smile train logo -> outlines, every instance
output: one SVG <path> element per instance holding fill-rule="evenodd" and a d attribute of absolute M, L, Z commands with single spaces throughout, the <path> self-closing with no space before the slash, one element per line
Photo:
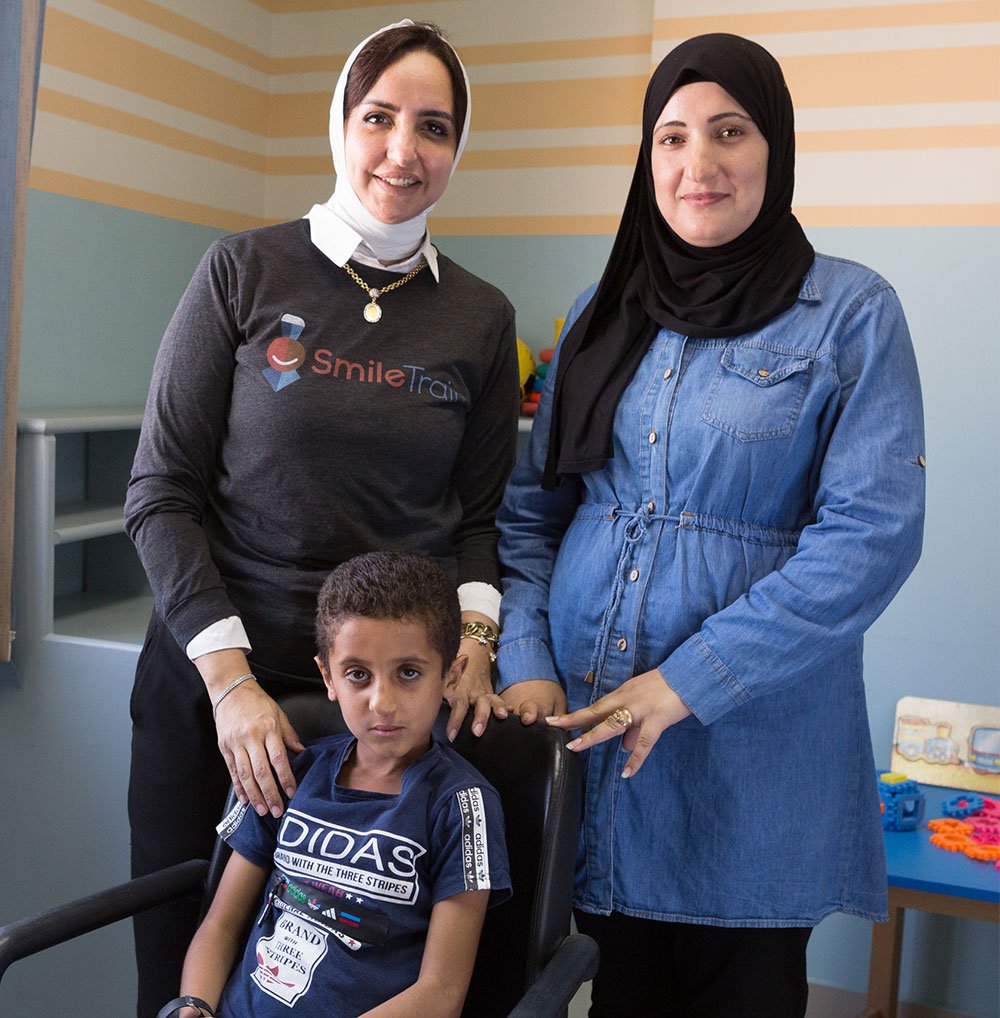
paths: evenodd
<path fill-rule="evenodd" d="M 305 361 L 305 349 L 298 339 L 305 326 L 304 320 L 296 315 L 283 314 L 280 321 L 281 335 L 273 339 L 268 348 L 266 355 L 268 366 L 262 369 L 262 374 L 275 393 L 298 380 L 300 376 L 297 370 Z"/>

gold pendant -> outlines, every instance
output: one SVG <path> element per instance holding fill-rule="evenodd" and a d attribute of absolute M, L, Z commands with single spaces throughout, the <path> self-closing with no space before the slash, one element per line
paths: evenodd
<path fill-rule="evenodd" d="M 366 321 L 373 324 L 378 322 L 382 316 L 382 308 L 373 300 L 365 306 L 363 314 Z"/>

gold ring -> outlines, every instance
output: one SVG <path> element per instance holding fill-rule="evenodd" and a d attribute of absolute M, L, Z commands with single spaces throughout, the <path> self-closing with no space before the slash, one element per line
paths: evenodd
<path fill-rule="evenodd" d="M 629 730 L 634 725 L 634 719 L 632 714 L 628 708 L 623 707 L 614 711 L 607 719 L 617 725 Z"/>

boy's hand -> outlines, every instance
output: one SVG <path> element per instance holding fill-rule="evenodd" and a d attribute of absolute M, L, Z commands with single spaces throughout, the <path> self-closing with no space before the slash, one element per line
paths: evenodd
<path fill-rule="evenodd" d="M 447 724 L 447 736 L 450 742 L 454 740 L 469 709 L 474 710 L 473 729 L 474 735 L 481 736 L 492 713 L 499 718 L 507 717 L 508 710 L 502 699 L 493 692 L 491 677 L 492 664 L 488 647 L 471 638 L 463 638 L 460 644 L 460 654 L 468 657 L 468 663 L 456 689 L 447 699 L 452 711 Z"/>

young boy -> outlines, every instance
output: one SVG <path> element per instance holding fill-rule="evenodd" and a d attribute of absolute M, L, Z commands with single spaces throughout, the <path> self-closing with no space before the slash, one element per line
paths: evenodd
<path fill-rule="evenodd" d="M 319 740 L 298 756 L 293 767 L 299 786 L 280 819 L 238 805 L 220 825 L 220 833 L 234 850 L 209 911 L 188 952 L 182 975 L 182 997 L 171 1003 L 184 1018 L 215 1012 L 222 1018 L 270 1018 L 278 1015 L 382 1018 L 460 1015 L 471 974 L 485 909 L 510 894 L 501 810 L 496 791 L 456 752 L 430 734 L 444 696 L 460 679 L 466 660 L 458 657 L 460 615 L 454 586 L 432 560 L 416 555 L 376 552 L 354 558 L 335 569 L 320 591 L 316 620 L 317 661 L 331 700 L 338 701 L 351 734 Z M 233 963 L 245 944 L 242 960 L 230 977 Z"/>

